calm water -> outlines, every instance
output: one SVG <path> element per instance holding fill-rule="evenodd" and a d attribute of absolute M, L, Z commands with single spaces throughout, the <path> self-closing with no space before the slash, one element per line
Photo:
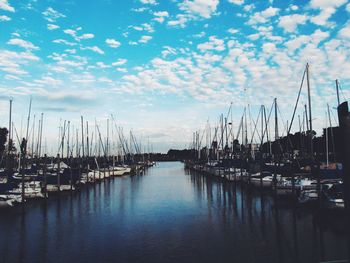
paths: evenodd
<path fill-rule="evenodd" d="M 47 201 L 36 201 L 28 203 L 23 211 L 20 207 L 10 210 L 0 212 L 0 262 L 184 262 L 319 262 L 329 260 L 348 259 L 348 245 L 344 218 L 340 215 L 328 215 L 308 210 L 280 205 L 276 207 L 270 197 L 215 179 L 185 172 L 181 163 L 161 163 L 151 168 L 142 176 L 115 178 L 73 193 L 51 198 Z"/>

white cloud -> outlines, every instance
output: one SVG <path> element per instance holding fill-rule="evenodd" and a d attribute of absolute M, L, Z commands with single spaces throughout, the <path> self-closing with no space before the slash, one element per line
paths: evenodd
<path fill-rule="evenodd" d="M 310 36 L 306 35 L 302 35 L 297 37 L 296 37 L 286 42 L 285 45 L 288 49 L 289 52 L 292 53 L 296 50 L 298 49 L 309 42 L 311 38 Z"/>
<path fill-rule="evenodd" d="M 64 44 L 70 46 L 74 46 L 78 44 L 62 39 L 57 39 L 52 41 L 54 43 L 60 44 Z"/>
<path fill-rule="evenodd" d="M 273 17 L 277 15 L 279 11 L 279 8 L 275 8 L 270 6 L 266 9 L 260 12 L 257 12 L 253 14 L 250 18 L 248 22 L 248 24 L 252 25 L 260 23 L 267 23 L 269 18 Z"/>
<path fill-rule="evenodd" d="M 350 12 L 350 4 L 349 2 L 346 6 L 346 11 L 349 12 Z"/>
<path fill-rule="evenodd" d="M 154 30 L 153 26 L 147 23 L 144 23 L 139 26 L 129 26 L 129 28 L 132 28 L 137 31 L 146 31 L 150 33 L 153 33 L 154 31 Z"/>
<path fill-rule="evenodd" d="M 140 0 L 140 2 L 144 4 L 157 5 L 158 4 L 156 0 Z"/>
<path fill-rule="evenodd" d="M 139 8 L 132 8 L 131 11 L 139 13 L 143 12 L 149 9 L 148 7 L 141 7 Z"/>
<path fill-rule="evenodd" d="M 179 27 L 183 28 L 185 27 L 188 20 L 188 17 L 182 14 L 178 14 L 177 16 L 176 14 L 176 19 L 174 20 L 169 20 L 167 24 L 169 26 Z"/>
<path fill-rule="evenodd" d="M 156 18 L 152 19 L 160 23 L 163 23 L 165 19 L 165 17 L 168 17 L 169 15 L 170 14 L 166 11 L 157 11 L 159 12 L 155 12 L 153 13 L 155 17 Z"/>
<path fill-rule="evenodd" d="M 118 48 L 121 44 L 120 42 L 114 39 L 106 39 L 105 42 L 107 45 L 113 48 Z"/>
<path fill-rule="evenodd" d="M 132 46 L 134 46 L 138 45 L 138 42 L 134 41 L 129 41 L 128 44 Z"/>
<path fill-rule="evenodd" d="M 100 82 L 111 83 L 113 83 L 113 81 L 106 77 L 101 77 L 97 80 Z"/>
<path fill-rule="evenodd" d="M 10 45 L 15 45 L 23 48 L 29 50 L 37 50 L 40 48 L 36 46 L 35 45 L 28 41 L 22 40 L 24 39 L 15 38 L 13 39 L 11 39 L 6 43 Z"/>
<path fill-rule="evenodd" d="M 266 53 L 273 53 L 276 49 L 276 47 L 274 43 L 264 43 L 262 47 L 263 51 Z"/>
<path fill-rule="evenodd" d="M 5 15 L 1 15 L 0 17 L 0 21 L 4 21 L 4 22 L 12 20 L 11 19 L 11 18 Z"/>
<path fill-rule="evenodd" d="M 91 74 L 87 73 L 83 73 L 85 74 L 79 75 L 81 74 L 72 76 L 72 82 L 82 84 L 88 84 L 92 83 L 96 81 L 95 77 Z"/>
<path fill-rule="evenodd" d="M 340 31 L 339 29 L 338 36 L 339 38 L 340 36 L 340 38 L 349 40 L 350 38 L 350 22 L 348 22 Z"/>
<path fill-rule="evenodd" d="M 15 12 L 15 10 L 8 2 L 8 0 L 0 0 L 0 9 L 3 10 L 11 12 Z"/>
<path fill-rule="evenodd" d="M 105 69 L 106 68 L 110 68 L 110 66 L 105 64 L 106 63 L 101 62 L 97 62 L 96 65 L 100 68 Z"/>
<path fill-rule="evenodd" d="M 70 35 L 75 38 L 76 36 L 76 31 L 72 29 L 67 29 L 63 30 L 64 33 Z"/>
<path fill-rule="evenodd" d="M 60 28 L 58 25 L 52 24 L 48 24 L 47 26 L 48 30 L 54 30 Z"/>
<path fill-rule="evenodd" d="M 248 5 L 244 5 L 244 8 L 243 6 L 244 11 L 248 12 L 255 8 L 254 4 L 250 4 Z"/>
<path fill-rule="evenodd" d="M 0 69 L 1 71 L 16 75 L 24 75 L 28 72 L 21 68 L 22 65 L 26 65 L 30 63 L 31 62 L 36 62 L 40 60 L 39 57 L 35 56 L 35 55 L 28 51 L 24 52 L 17 52 L 5 50 L 0 50 Z"/>
<path fill-rule="evenodd" d="M 160 11 L 152 13 L 156 16 L 163 17 L 168 17 L 169 15 L 170 14 L 166 11 Z"/>
<path fill-rule="evenodd" d="M 104 53 L 105 52 L 98 47 L 96 46 L 89 46 L 87 47 L 81 47 L 82 50 L 90 50 L 96 53 L 103 55 Z"/>
<path fill-rule="evenodd" d="M 338 8 L 347 2 L 347 0 L 331 0 L 333 1 L 325 0 L 311 0 L 310 5 L 311 9 L 312 8 L 320 11 L 318 15 L 311 17 L 310 21 L 317 25 L 325 26 L 329 26 L 330 25 L 328 21 L 337 10 L 337 8 Z"/>
<path fill-rule="evenodd" d="M 139 43 L 146 43 L 150 41 L 150 40 L 154 37 L 145 35 L 144 36 L 143 35 L 139 41 Z"/>
<path fill-rule="evenodd" d="M 116 68 L 116 71 L 126 73 L 128 72 L 126 68 Z"/>
<path fill-rule="evenodd" d="M 40 79 L 34 80 L 34 82 L 42 85 L 55 86 L 62 84 L 62 81 L 58 79 L 53 78 L 49 76 L 44 76 Z"/>
<path fill-rule="evenodd" d="M 295 51 L 299 49 L 303 48 L 309 44 L 311 44 L 315 46 L 318 46 L 321 41 L 323 41 L 329 37 L 329 33 L 327 32 L 321 31 L 320 29 L 316 29 L 313 34 L 307 35 L 301 35 L 296 37 L 284 43 L 287 48 L 289 53 L 291 54 L 295 54 Z"/>
<path fill-rule="evenodd" d="M 119 59 L 115 62 L 111 64 L 114 66 L 121 66 L 125 64 L 126 62 L 127 64 L 127 60 L 125 59 Z"/>
<path fill-rule="evenodd" d="M 49 66 L 49 70 L 52 71 L 59 73 L 69 73 L 69 72 L 65 67 L 59 66 L 51 66 L 53 65 Z"/>
<path fill-rule="evenodd" d="M 76 49 L 66 49 L 65 52 L 72 54 L 76 54 Z"/>
<path fill-rule="evenodd" d="M 238 5 L 240 5 L 244 4 L 244 0 L 228 0 L 228 2 Z"/>
<path fill-rule="evenodd" d="M 203 31 L 197 34 L 194 34 L 193 37 L 196 38 L 201 38 L 205 36 L 207 34 Z"/>
<path fill-rule="evenodd" d="M 83 34 L 79 36 L 76 34 L 79 32 L 76 32 L 81 30 L 81 28 L 77 28 L 76 30 L 71 29 L 67 29 L 63 30 L 64 33 L 69 35 L 73 37 L 75 40 L 79 42 L 81 40 L 91 39 L 94 38 L 94 34 L 88 33 Z"/>
<path fill-rule="evenodd" d="M 216 10 L 219 3 L 219 0 L 186 0 L 179 5 L 179 6 L 181 10 L 198 15 L 204 18 L 210 18 L 211 16 Z"/>
<path fill-rule="evenodd" d="M 308 19 L 308 17 L 304 15 L 297 14 L 293 14 L 291 15 L 281 16 L 279 20 L 278 26 L 284 29 L 285 32 L 294 32 L 297 28 L 297 26 L 301 24 L 305 24 Z"/>
<path fill-rule="evenodd" d="M 231 28 L 226 31 L 231 34 L 235 34 L 239 32 L 237 29 Z"/>
<path fill-rule="evenodd" d="M 56 21 L 57 19 L 66 17 L 65 15 L 55 10 L 51 7 L 49 7 L 43 12 L 41 13 L 43 14 L 45 19 L 52 23 Z"/>
<path fill-rule="evenodd" d="M 169 55 L 175 55 L 177 54 L 176 49 L 173 48 L 168 46 L 164 46 L 163 48 L 166 49 L 162 51 L 162 56 L 163 58 L 168 56 Z"/>
<path fill-rule="evenodd" d="M 88 33 L 82 35 L 78 38 L 81 39 L 90 39 L 94 38 L 94 34 Z"/>
<path fill-rule="evenodd" d="M 293 11 L 296 11 L 300 8 L 296 5 L 290 5 L 290 9 Z"/>
<path fill-rule="evenodd" d="M 208 50 L 221 51 L 225 50 L 225 48 L 224 41 L 215 37 L 216 36 L 210 36 L 209 39 L 209 41 L 204 43 L 198 44 L 197 48 L 203 52 L 207 51 Z"/>

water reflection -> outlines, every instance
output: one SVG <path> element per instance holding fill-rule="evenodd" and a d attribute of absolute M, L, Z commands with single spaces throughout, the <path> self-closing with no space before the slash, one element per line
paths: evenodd
<path fill-rule="evenodd" d="M 46 200 L 26 203 L 26 206 L 0 212 L 0 262 L 166 262 L 317 262 L 344 259 L 348 257 L 348 245 L 344 217 L 324 214 L 317 211 L 304 210 L 294 206 L 276 205 L 270 194 L 258 192 L 244 186 L 185 171 L 181 163 L 162 163 L 156 167 L 149 169 L 145 174 L 131 177 L 113 178 L 72 193 L 57 195 Z"/>
<path fill-rule="evenodd" d="M 245 250 L 250 249 L 249 253 L 252 257 L 246 255 L 240 258 L 240 260 L 250 262 L 319 262 L 337 260 L 343 260 L 348 258 L 348 244 L 346 231 L 341 232 L 336 230 L 340 228 L 345 229 L 346 224 L 344 215 L 328 215 L 321 211 L 300 208 L 287 202 L 283 204 L 274 205 L 273 195 L 244 186 L 226 182 L 197 173 L 188 171 L 187 174 L 190 178 L 195 191 L 200 192 L 197 196 L 202 196 L 202 192 L 206 190 L 208 203 L 215 205 L 208 207 L 210 221 L 212 221 L 213 207 L 217 208 L 217 212 L 222 214 L 223 221 L 218 222 L 224 228 L 231 226 L 230 222 L 233 222 L 233 229 L 227 229 L 235 234 L 229 238 L 233 240 L 238 240 L 245 245 Z M 216 192 L 216 196 L 211 193 Z M 229 211 L 233 213 L 226 213 Z"/>

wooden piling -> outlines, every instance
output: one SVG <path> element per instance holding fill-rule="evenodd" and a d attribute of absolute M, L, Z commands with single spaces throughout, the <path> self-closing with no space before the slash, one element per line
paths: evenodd
<path fill-rule="evenodd" d="M 22 183 L 21 188 L 22 204 L 24 204 L 25 200 L 25 179 L 24 181 L 25 177 L 25 169 L 24 171 L 25 167 L 25 158 L 24 156 L 20 166 L 21 180 Z"/>
<path fill-rule="evenodd" d="M 70 178 L 70 191 L 74 190 L 73 189 L 73 183 L 72 168 L 72 156 L 70 156 L 69 160 L 70 158 L 69 164 Z"/>
<path fill-rule="evenodd" d="M 342 143 L 340 144 L 341 158 L 342 163 L 343 167 L 343 173 L 344 193 L 344 197 L 345 207 L 349 215 L 350 209 L 350 115 L 348 106 L 348 102 L 342 102 L 338 107 L 338 114 L 340 133 L 340 140 Z"/>
<path fill-rule="evenodd" d="M 57 185 L 58 191 L 59 193 L 61 189 L 60 188 L 61 184 L 60 179 L 60 154 L 57 154 Z"/>
<path fill-rule="evenodd" d="M 44 184 L 44 195 L 46 199 L 48 197 L 47 190 L 47 175 L 46 171 L 47 167 L 46 168 L 47 162 L 47 154 L 44 154 L 43 166 L 43 170 Z"/>

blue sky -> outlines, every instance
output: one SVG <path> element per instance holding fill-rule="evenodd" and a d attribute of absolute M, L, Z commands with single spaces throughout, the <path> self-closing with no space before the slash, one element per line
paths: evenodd
<path fill-rule="evenodd" d="M 155 150 L 165 151 L 169 148 L 182 148 L 188 145 L 194 130 L 203 129 L 208 118 L 214 127 L 221 112 L 226 112 L 232 101 L 235 119 L 234 126 L 239 126 L 239 119 L 245 105 L 250 104 L 253 116 L 262 104 L 270 106 L 274 97 L 278 98 L 285 120 L 290 119 L 305 64 L 310 63 L 315 129 L 319 132 L 324 123 L 324 113 L 327 103 L 335 107 L 334 79 L 339 79 L 343 90 L 342 97 L 349 98 L 350 46 L 350 4 L 347 0 L 276 1 L 222 0 L 148 0 L 98 1 L 30 0 L 26 1 L 0 0 L 0 119 L 3 127 L 8 123 L 8 98 L 14 98 L 14 120 L 17 131 L 23 134 L 29 99 L 33 97 L 33 114 L 44 112 L 45 120 L 44 130 L 49 150 L 54 152 L 57 147 L 59 120 L 69 120 L 78 128 L 81 114 L 93 124 L 95 120 L 103 127 L 112 113 L 115 117 L 117 124 L 127 130 L 132 129 L 141 139 L 149 138 Z M 300 102 L 306 103 L 305 91 Z"/>

